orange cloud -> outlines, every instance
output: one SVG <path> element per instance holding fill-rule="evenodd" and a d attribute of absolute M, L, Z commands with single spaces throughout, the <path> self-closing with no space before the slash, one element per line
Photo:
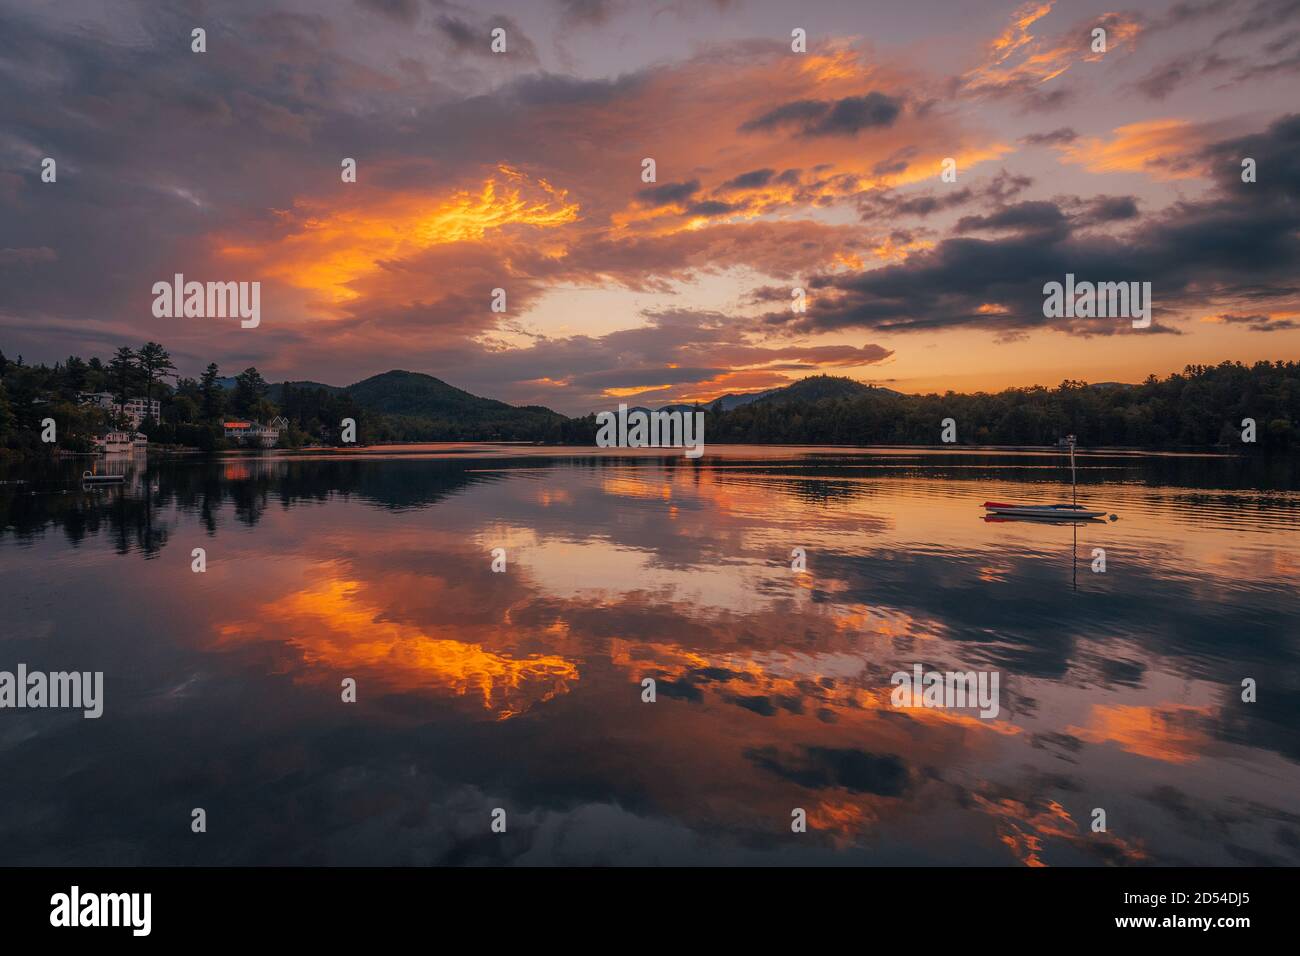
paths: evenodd
<path fill-rule="evenodd" d="M 1202 130 L 1187 121 L 1176 119 L 1164 119 L 1139 122 L 1115 128 L 1109 141 L 1094 137 L 1083 138 L 1057 148 L 1065 161 L 1081 165 L 1089 171 L 1098 173 L 1121 172 L 1142 172 L 1160 180 L 1201 176 L 1201 166 L 1192 159 L 1208 139 Z"/>
<path fill-rule="evenodd" d="M 243 244 L 217 239 L 218 252 L 225 258 L 258 263 L 261 274 L 316 293 L 323 301 L 336 303 L 355 299 L 361 294 L 354 286 L 355 281 L 382 268 L 383 261 L 405 258 L 438 245 L 482 241 L 489 233 L 514 225 L 554 227 L 577 221 L 579 206 L 568 200 L 566 191 L 553 187 L 544 179 L 533 180 L 509 166 L 503 165 L 475 191 L 463 190 L 444 196 L 400 193 L 339 209 L 337 203 L 306 199 L 296 200 L 292 208 L 279 213 L 281 234 L 258 244 Z"/>
<path fill-rule="evenodd" d="M 1054 4 L 1050 2 L 1028 2 L 1015 11 L 1007 28 L 989 44 L 984 61 L 963 75 L 963 85 L 967 92 L 979 96 L 1026 95 L 1041 102 L 1044 95 L 1038 88 L 1063 74 L 1078 62 L 1096 62 L 1122 48 L 1131 47 L 1142 28 L 1137 20 L 1123 14 L 1111 13 L 1075 26 L 1051 38 L 1035 37 L 1031 28 L 1051 12 Z M 1093 52 L 1091 30 L 1097 27 L 1106 30 L 1106 52 Z"/>

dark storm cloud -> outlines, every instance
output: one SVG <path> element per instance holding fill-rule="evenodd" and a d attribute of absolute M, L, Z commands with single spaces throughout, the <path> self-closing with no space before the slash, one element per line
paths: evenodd
<path fill-rule="evenodd" d="M 57 253 L 48 247 L 37 247 L 35 248 L 6 248 L 0 249 L 0 266 L 15 265 L 30 265 L 40 262 L 52 262 L 58 259 Z"/>
<path fill-rule="evenodd" d="M 645 82 L 646 77 L 631 74 L 608 80 L 592 80 L 551 73 L 533 73 L 515 79 L 487 97 L 478 98 L 480 107 L 485 100 L 498 100 L 516 107 L 573 107 L 603 105 L 616 102 L 624 97 L 638 93 Z"/>
<path fill-rule="evenodd" d="M 955 228 L 957 232 L 1013 230 L 1057 233 L 1067 229 L 1066 217 L 1055 203 L 1044 201 L 1025 201 L 1006 207 L 986 216 L 967 216 L 959 220 Z"/>
<path fill-rule="evenodd" d="M 654 207 L 673 205 L 687 201 L 700 189 L 700 183 L 697 179 L 688 182 L 668 183 L 643 189 L 638 194 L 640 203 L 645 206 Z"/>
<path fill-rule="evenodd" d="M 725 215 L 747 207 L 745 203 L 730 203 L 713 200 L 708 200 L 693 204 L 686 209 L 685 214 L 689 216 L 712 217 Z"/>
<path fill-rule="evenodd" d="M 1004 202 L 1027 189 L 1035 182 L 1030 176 L 1012 174 L 1003 168 L 997 175 L 992 178 L 987 188 L 987 194 L 1000 202 Z"/>
<path fill-rule="evenodd" d="M 437 18 L 436 23 L 437 27 L 452 43 L 455 49 L 460 52 L 471 52 L 475 53 L 490 52 L 490 46 L 487 40 L 491 33 L 485 36 L 476 31 L 469 23 L 457 17 L 450 15 L 442 15 Z"/>
<path fill-rule="evenodd" d="M 1293 29 L 1287 33 L 1280 35 L 1275 39 L 1264 44 L 1263 50 L 1270 55 L 1277 55 L 1283 52 L 1287 48 L 1296 45 L 1300 45 L 1300 29 Z"/>
<path fill-rule="evenodd" d="M 803 100 L 783 104 L 740 126 L 741 131 L 765 129 L 788 124 L 805 124 L 813 122 L 826 114 L 829 105 L 822 101 Z"/>
<path fill-rule="evenodd" d="M 412 24 L 417 20 L 420 7 L 419 0 L 355 0 L 357 6 L 405 24 Z"/>
<path fill-rule="evenodd" d="M 718 188 L 718 192 L 731 191 L 739 191 L 753 189 L 767 185 L 772 179 L 775 174 L 775 170 L 766 168 L 751 171 L 737 176 L 725 182 Z"/>
<path fill-rule="evenodd" d="M 1042 285 L 1072 272 L 1080 281 L 1151 282 L 1157 319 L 1168 311 L 1202 306 L 1207 295 L 1266 300 L 1295 296 L 1295 263 L 1300 261 L 1300 116 L 1289 116 L 1273 123 L 1265 132 L 1211 145 L 1200 156 L 1217 184 L 1205 200 L 1183 202 L 1139 222 L 1122 238 L 1083 231 L 1098 221 L 1129 218 L 1127 197 L 1103 197 L 1092 202 L 1070 203 L 1074 213 L 1056 203 L 1023 203 L 964 222 L 967 230 L 1009 228 L 1013 234 L 991 239 L 952 237 L 900 264 L 855 274 L 817 276 L 809 283 L 819 294 L 816 307 L 799 316 L 781 312 L 768 315 L 767 324 L 804 332 L 851 328 L 903 331 L 979 326 L 1005 332 L 1049 326 L 1083 334 L 1112 334 L 1128 326 L 1113 319 L 1049 320 L 1042 315 Z M 1241 183 L 1240 156 L 1256 158 L 1261 173 L 1259 183 Z M 980 309 L 988 302 L 1005 307 L 997 312 Z"/>
<path fill-rule="evenodd" d="M 1139 214 L 1136 197 L 1130 196 L 1101 196 L 1090 200 L 1080 220 L 1082 224 L 1096 224 L 1120 221 L 1136 218 Z"/>
<path fill-rule="evenodd" d="M 1009 174 L 1005 169 L 991 178 L 971 187 L 918 194 L 889 189 L 874 189 L 858 195 L 855 199 L 860 216 L 864 221 L 910 216 L 922 218 L 976 202 L 986 202 L 1001 208 L 1011 198 L 1033 185 L 1033 178 Z"/>
<path fill-rule="evenodd" d="M 554 0 L 561 12 L 561 22 L 570 25 L 585 25 L 598 26 L 606 22 L 614 12 L 615 4 L 612 0 Z"/>
<path fill-rule="evenodd" d="M 1300 323 L 1290 319 L 1284 319 L 1270 320 L 1269 316 L 1260 314 L 1254 315 L 1241 315 L 1226 313 L 1217 316 L 1218 321 L 1230 324 L 1245 326 L 1252 331 L 1258 331 L 1267 332 L 1300 328 Z"/>
<path fill-rule="evenodd" d="M 1214 39 L 1215 43 L 1234 37 L 1242 36 L 1263 31 L 1274 31 L 1286 26 L 1294 26 L 1300 19 L 1300 0 L 1252 0 L 1254 1 L 1231 4 L 1235 25 L 1220 32 Z M 1220 12 L 1223 8 L 1216 4 L 1207 4 L 1208 12 Z"/>
<path fill-rule="evenodd" d="M 887 193 L 869 198 L 863 197 L 859 204 L 865 218 L 883 214 L 925 217 L 944 210 L 955 208 L 970 202 L 976 197 L 974 191 L 966 186 L 959 190 L 938 194 L 929 194 L 904 198 L 890 197 Z"/>
<path fill-rule="evenodd" d="M 877 92 L 871 92 L 865 95 L 846 97 L 835 101 L 801 100 L 783 104 L 748 121 L 740 126 L 740 131 L 749 132 L 776 129 L 795 129 L 804 137 L 837 136 L 852 136 L 865 129 L 891 126 L 901 113 L 902 99 Z"/>
<path fill-rule="evenodd" d="M 435 21 L 437 28 L 451 43 L 452 48 L 456 53 L 484 57 L 510 56 L 534 63 L 538 60 L 535 45 L 513 18 L 497 15 L 471 22 L 464 18 L 449 14 L 442 14 Z M 506 31 L 506 52 L 499 54 L 492 51 L 492 30 L 500 28 Z"/>
<path fill-rule="evenodd" d="M 1240 71 L 1234 75 L 1234 80 L 1243 81 L 1279 73 L 1289 73 L 1300 72 L 1300 50 L 1276 61 L 1263 63 L 1256 63 Z"/>
<path fill-rule="evenodd" d="M 1068 127 L 1061 127 L 1048 132 L 1030 134 L 1021 138 L 1021 142 L 1030 145 L 1055 145 L 1073 142 L 1078 136 L 1076 131 Z"/>
<path fill-rule="evenodd" d="M 1151 31 L 1185 27 L 1189 23 L 1211 17 L 1231 22 L 1235 24 L 1218 32 L 1204 49 L 1185 53 L 1156 66 L 1133 86 L 1151 99 L 1160 100 L 1201 77 L 1237 66 L 1230 82 L 1237 83 L 1258 77 L 1300 70 L 1300 50 L 1293 49 L 1300 40 L 1300 0 L 1208 0 L 1202 3 L 1177 3 L 1151 27 Z M 1252 49 L 1247 45 L 1239 55 L 1221 55 L 1224 42 L 1243 39 L 1248 43 L 1253 39 L 1264 39 L 1263 43 Z"/>
<path fill-rule="evenodd" d="M 905 171 L 909 167 L 911 159 L 920 151 L 915 145 L 910 145 L 894 152 L 888 157 L 874 164 L 872 168 L 873 174 L 877 176 L 897 175 Z"/>
<path fill-rule="evenodd" d="M 1063 108 L 1070 101 L 1075 97 L 1074 91 L 1062 88 L 1047 91 L 1037 86 L 1029 86 L 1016 91 L 1024 111 L 1029 112 L 1049 112 Z"/>
<path fill-rule="evenodd" d="M 1154 68 L 1135 83 L 1135 88 L 1147 97 L 1154 100 L 1164 99 L 1178 88 L 1199 77 L 1225 69 L 1239 61 L 1235 59 L 1227 59 L 1214 52 L 1201 56 L 1181 57 Z"/>
<path fill-rule="evenodd" d="M 949 82 L 949 98 L 965 94 L 994 99 L 1013 101 L 1022 113 L 1048 113 L 1063 109 L 1076 98 L 1075 90 L 1059 85 L 1049 89 L 1043 86 L 1041 78 L 1034 76 L 1015 76 L 998 82 L 985 84 L 973 91 L 966 87 L 959 77 Z"/>

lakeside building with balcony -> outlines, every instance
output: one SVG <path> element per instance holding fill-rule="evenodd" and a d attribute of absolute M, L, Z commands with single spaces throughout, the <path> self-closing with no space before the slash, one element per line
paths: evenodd
<path fill-rule="evenodd" d="M 140 397 L 127 399 L 120 409 L 117 397 L 109 392 L 98 392 L 94 393 L 81 393 L 80 400 L 82 404 L 95 406 L 116 415 L 120 411 L 129 421 L 132 429 L 139 429 L 146 418 L 151 418 L 156 422 L 160 420 L 161 409 L 159 399 L 149 400 Z"/>
<path fill-rule="evenodd" d="M 274 447 L 282 431 L 288 427 L 288 422 L 280 415 L 266 425 L 251 421 L 225 421 L 223 427 L 224 433 L 227 438 L 245 445 L 255 445 L 265 448 Z"/>

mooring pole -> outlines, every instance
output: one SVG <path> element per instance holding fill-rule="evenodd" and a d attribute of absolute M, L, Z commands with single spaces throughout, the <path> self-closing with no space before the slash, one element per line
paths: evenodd
<path fill-rule="evenodd" d="M 1070 435 L 1066 437 L 1069 450 L 1072 480 L 1072 505 L 1077 505 L 1077 487 L 1074 454 L 1076 439 L 1074 435 Z"/>

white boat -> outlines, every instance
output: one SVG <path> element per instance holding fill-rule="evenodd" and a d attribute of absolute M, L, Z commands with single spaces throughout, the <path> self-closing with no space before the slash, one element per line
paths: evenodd
<path fill-rule="evenodd" d="M 1072 504 L 1026 505 L 992 502 L 984 502 L 984 508 L 996 515 L 1010 517 L 1033 518 L 1056 520 L 1089 520 L 1105 516 L 1106 512 L 1089 510 L 1082 505 Z"/>
<path fill-rule="evenodd" d="M 143 432 L 136 432 L 133 437 L 132 446 L 133 444 L 133 450 L 140 451 L 146 450 L 149 442 L 148 438 Z"/>
<path fill-rule="evenodd" d="M 82 479 L 83 483 L 88 485 L 103 484 L 113 484 L 120 483 L 125 481 L 125 476 L 118 474 L 94 474 L 89 471 L 83 471 Z"/>
<path fill-rule="evenodd" d="M 1032 519 L 1062 522 L 1075 521 L 1086 521 L 1104 517 L 1105 511 L 1091 510 L 1077 503 L 1077 486 L 1074 457 L 1076 442 L 1075 436 L 1071 435 L 1061 441 L 1061 445 L 1068 448 L 1070 459 L 1073 503 L 1038 504 L 1028 504 L 993 502 L 984 502 L 983 507 L 992 514 L 985 520 L 995 520 L 999 517 L 1006 518 Z"/>
<path fill-rule="evenodd" d="M 130 453 L 134 447 L 134 440 L 131 434 L 120 431 L 114 431 L 93 439 L 97 451 L 108 454 L 121 453 Z"/>

